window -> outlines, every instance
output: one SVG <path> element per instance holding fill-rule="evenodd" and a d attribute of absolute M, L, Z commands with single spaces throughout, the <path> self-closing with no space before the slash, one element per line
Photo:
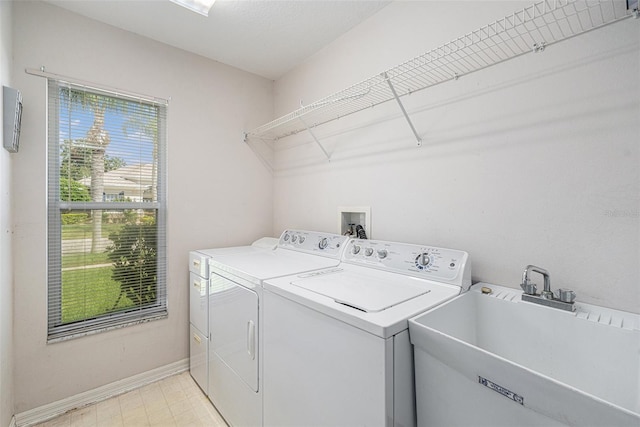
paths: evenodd
<path fill-rule="evenodd" d="M 55 341 L 167 316 L 166 291 L 166 104 L 50 79 L 48 83 L 48 145 L 48 340 Z"/>

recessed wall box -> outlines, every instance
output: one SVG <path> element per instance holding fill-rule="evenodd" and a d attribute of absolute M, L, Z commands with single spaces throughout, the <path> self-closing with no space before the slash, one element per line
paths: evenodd
<path fill-rule="evenodd" d="M 6 150 L 13 153 L 18 152 L 21 123 L 22 107 L 22 94 L 17 90 L 3 85 L 3 145 Z"/>
<path fill-rule="evenodd" d="M 339 218 L 338 219 L 338 229 L 340 234 L 343 235 L 354 232 L 357 225 L 361 225 L 364 229 L 368 238 L 371 239 L 371 211 L 370 207 L 338 207 Z M 354 233 L 353 237 L 358 237 Z"/>

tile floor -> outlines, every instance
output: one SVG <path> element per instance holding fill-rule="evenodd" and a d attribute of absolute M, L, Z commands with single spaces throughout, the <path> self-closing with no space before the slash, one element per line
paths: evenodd
<path fill-rule="evenodd" d="M 99 403 L 72 411 L 34 427 L 74 427 L 78 426 L 91 427 L 180 427 L 184 426 L 223 427 L 228 426 L 220 415 L 192 379 L 187 371 Z"/>

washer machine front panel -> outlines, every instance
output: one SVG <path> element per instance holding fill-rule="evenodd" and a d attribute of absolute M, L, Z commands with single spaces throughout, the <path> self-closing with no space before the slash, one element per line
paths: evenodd
<path fill-rule="evenodd" d="M 412 350 L 408 330 L 408 319 L 459 295 L 471 281 L 467 252 L 423 246 L 389 242 L 351 239 L 348 243 L 340 266 L 267 280 L 263 284 L 264 318 L 263 354 L 264 358 L 264 425 L 307 425 L 310 421 L 317 425 L 415 425 L 415 400 Z"/>
<path fill-rule="evenodd" d="M 265 290 L 263 297 L 264 301 L 264 425 L 269 426 L 376 426 L 393 424 L 379 420 L 393 420 L 393 339 L 382 339 L 288 300 L 278 295 Z"/>

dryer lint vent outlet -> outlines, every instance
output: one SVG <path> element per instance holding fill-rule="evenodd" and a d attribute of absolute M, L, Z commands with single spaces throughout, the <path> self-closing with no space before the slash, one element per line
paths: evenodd
<path fill-rule="evenodd" d="M 338 232 L 342 235 L 351 235 L 354 237 L 358 237 L 357 231 L 358 225 L 362 226 L 367 238 L 372 239 L 371 220 L 371 208 L 361 206 L 359 207 L 338 207 Z"/>

